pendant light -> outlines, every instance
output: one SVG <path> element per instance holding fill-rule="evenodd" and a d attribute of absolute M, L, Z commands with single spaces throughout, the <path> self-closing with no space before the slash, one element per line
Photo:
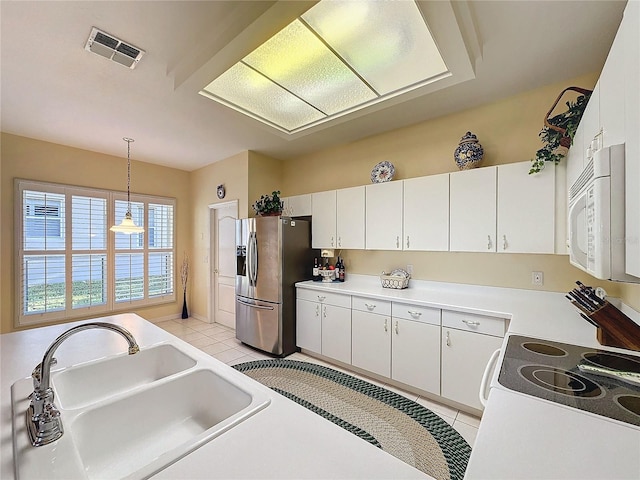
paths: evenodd
<path fill-rule="evenodd" d="M 134 139 L 126 137 L 122 139 L 127 142 L 127 211 L 122 221 L 119 225 L 115 225 L 110 228 L 111 231 L 118 233 L 132 234 L 135 233 L 143 233 L 145 228 L 136 226 L 131 213 L 130 188 L 130 143 L 135 141 Z"/>

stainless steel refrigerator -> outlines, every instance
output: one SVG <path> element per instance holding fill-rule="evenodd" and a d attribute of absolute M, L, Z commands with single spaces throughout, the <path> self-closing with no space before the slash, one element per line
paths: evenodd
<path fill-rule="evenodd" d="M 308 221 L 275 216 L 249 218 L 236 221 L 236 257 L 237 271 L 235 287 L 236 295 L 236 338 L 248 345 L 277 356 L 285 356 L 296 351 L 295 282 L 311 279 L 313 263 L 313 251 L 311 247 L 311 229 Z"/>

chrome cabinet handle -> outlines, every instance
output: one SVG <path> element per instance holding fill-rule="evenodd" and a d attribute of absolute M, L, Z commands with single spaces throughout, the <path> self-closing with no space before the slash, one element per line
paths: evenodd
<path fill-rule="evenodd" d="M 334 244 L 334 236 L 331 236 L 331 245 L 333 248 Z"/>
<path fill-rule="evenodd" d="M 506 235 L 503 235 L 503 250 L 507 250 L 508 244 L 506 237 Z"/>
<path fill-rule="evenodd" d="M 399 248 L 400 247 L 400 243 L 399 236 L 397 236 L 396 239 L 396 248 Z"/>
<path fill-rule="evenodd" d="M 410 244 L 409 236 L 407 236 L 406 245 L 407 248 L 409 248 Z"/>
<path fill-rule="evenodd" d="M 341 237 L 338 237 L 338 246 L 341 247 Z"/>
<path fill-rule="evenodd" d="M 492 243 L 490 235 L 488 235 L 488 250 L 491 250 L 492 248 Z"/>
<path fill-rule="evenodd" d="M 327 311 L 326 313 L 327 308 L 325 305 L 323 309 L 323 315 L 325 319 L 327 316 Z"/>
<path fill-rule="evenodd" d="M 369 311 L 373 311 L 376 307 L 376 306 L 377 305 L 373 304 L 366 303 L 364 304 Z"/>
<path fill-rule="evenodd" d="M 415 318 L 419 318 L 422 314 L 421 312 L 413 311 L 408 310 L 408 312 L 411 316 Z"/>
<path fill-rule="evenodd" d="M 274 307 L 270 306 L 266 306 L 249 303 L 239 299 L 237 299 L 237 302 L 243 305 L 247 306 L 251 308 L 266 310 L 274 310 Z"/>
<path fill-rule="evenodd" d="M 446 346 L 450 347 L 451 346 L 450 333 L 448 330 L 446 333 Z"/>
<path fill-rule="evenodd" d="M 316 306 L 316 317 L 320 316 L 319 315 L 319 312 L 320 306 L 318 303 Z"/>
<path fill-rule="evenodd" d="M 325 296 L 317 295 L 318 300 L 321 302 L 325 300 L 326 298 Z"/>
<path fill-rule="evenodd" d="M 395 326 L 395 330 L 396 336 L 399 332 L 398 325 L 398 321 L 396 319 Z"/>
<path fill-rule="evenodd" d="M 389 320 L 385 319 L 384 324 L 384 331 L 387 332 L 388 330 L 388 321 Z"/>
<path fill-rule="evenodd" d="M 480 322 L 476 321 L 464 320 L 461 321 L 466 324 L 468 326 L 472 327 L 476 327 L 480 325 Z"/>

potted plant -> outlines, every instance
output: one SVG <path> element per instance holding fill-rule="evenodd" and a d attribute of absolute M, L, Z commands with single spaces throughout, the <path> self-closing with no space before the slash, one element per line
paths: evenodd
<path fill-rule="evenodd" d="M 592 91 L 576 87 L 569 87 L 562 91 L 551 108 L 546 114 L 544 122 L 544 126 L 538 135 L 545 144 L 545 146 L 537 151 L 532 163 L 529 174 L 539 173 L 544 167 L 546 162 L 553 162 L 557 164 L 567 153 L 569 148 L 572 144 L 577 129 L 589 99 L 591 95 Z M 549 117 L 564 93 L 570 90 L 576 91 L 580 94 L 575 101 L 566 101 L 567 110 L 550 118 Z"/>
<path fill-rule="evenodd" d="M 283 208 L 283 202 L 279 196 L 281 191 L 273 191 L 271 195 L 262 195 L 251 207 L 257 212 L 255 213 L 260 216 L 281 215 Z"/>

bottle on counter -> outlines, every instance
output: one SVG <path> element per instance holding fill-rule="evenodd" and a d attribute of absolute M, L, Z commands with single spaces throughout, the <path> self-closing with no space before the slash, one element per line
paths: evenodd
<path fill-rule="evenodd" d="M 313 281 L 317 281 L 321 280 L 320 274 L 319 271 L 319 265 L 317 257 L 315 257 L 314 260 L 314 264 L 312 272 L 312 279 Z"/>
<path fill-rule="evenodd" d="M 338 278 L 340 282 L 344 282 L 345 280 L 345 273 L 346 273 L 343 259 L 339 257 L 338 260 Z"/>

